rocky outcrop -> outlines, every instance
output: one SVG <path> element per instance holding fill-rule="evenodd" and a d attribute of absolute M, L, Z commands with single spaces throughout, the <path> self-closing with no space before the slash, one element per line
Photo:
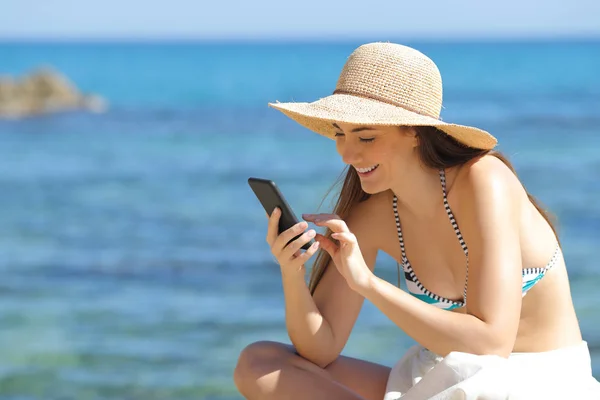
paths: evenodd
<path fill-rule="evenodd" d="M 12 77 L 0 76 L 0 118 L 21 118 L 43 114 L 79 110 L 85 110 L 95 112 L 103 112 L 107 107 L 106 101 L 98 95 L 81 93 L 64 75 L 48 67 L 43 67 L 18 79 Z"/>

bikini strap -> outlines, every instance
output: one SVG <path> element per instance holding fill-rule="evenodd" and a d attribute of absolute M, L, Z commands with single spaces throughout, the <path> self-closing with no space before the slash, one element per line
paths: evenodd
<path fill-rule="evenodd" d="M 450 221 L 457 236 L 464 253 L 466 257 L 466 272 L 464 289 L 463 294 L 463 301 L 466 306 L 467 289 L 468 279 L 468 267 L 469 265 L 468 248 L 464 239 L 460 231 L 457 223 L 453 213 L 448 202 L 447 198 L 446 181 L 445 171 L 442 167 L 439 171 L 443 195 L 443 200 L 445 209 Z"/>

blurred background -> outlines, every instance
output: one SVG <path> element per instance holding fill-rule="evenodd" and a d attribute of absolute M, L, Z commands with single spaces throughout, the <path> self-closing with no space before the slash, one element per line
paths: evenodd
<path fill-rule="evenodd" d="M 583 334 L 591 349 L 594 375 L 600 379 L 600 270 L 598 255 L 600 236 L 600 3 L 591 0 L 482 3 L 474 0 L 411 3 L 374 0 L 363 4 L 306 0 L 301 3 L 173 0 L 164 2 L 2 0 L 0 18 L 0 399 L 240 399 L 231 377 L 240 349 L 255 340 L 289 341 L 285 328 L 280 273 L 265 242 L 266 216 L 245 181 L 251 175 L 275 180 L 297 213 L 329 211 L 334 193 L 325 196 L 343 169 L 332 142 L 304 129 L 266 105 L 273 101 L 312 101 L 331 93 L 347 56 L 360 44 L 373 41 L 390 41 L 410 45 L 430 56 L 439 65 L 444 81 L 444 120 L 482 127 L 499 137 L 499 148 L 513 161 L 526 187 L 556 215 Z M 344 353 L 392 366 L 413 342 L 367 301 Z M 375 273 L 395 284 L 396 264 L 382 253 Z"/>

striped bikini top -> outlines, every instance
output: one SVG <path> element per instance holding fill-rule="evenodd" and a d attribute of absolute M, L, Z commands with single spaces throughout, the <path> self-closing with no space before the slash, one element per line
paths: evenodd
<path fill-rule="evenodd" d="M 393 206 L 398 236 L 400 244 L 402 257 L 402 263 L 407 289 L 410 294 L 428 303 L 440 308 L 448 310 L 465 306 L 466 302 L 468 277 L 468 248 L 464 240 L 448 202 L 446 192 L 446 181 L 445 172 L 442 168 L 439 172 L 442 187 L 443 201 L 446 212 L 453 227 L 466 258 L 466 269 L 465 282 L 462 300 L 453 300 L 442 297 L 433 293 L 425 288 L 421 283 L 414 272 L 405 252 L 405 248 L 401 226 L 397 208 L 397 198 L 394 194 L 393 201 Z M 560 247 L 558 243 L 556 249 L 549 263 L 544 268 L 531 268 L 523 269 L 522 276 L 522 295 L 525 296 L 528 290 L 538 282 L 555 263 L 560 254 Z"/>

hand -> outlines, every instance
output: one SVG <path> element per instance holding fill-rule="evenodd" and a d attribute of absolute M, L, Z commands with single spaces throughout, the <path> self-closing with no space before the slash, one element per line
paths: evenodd
<path fill-rule="evenodd" d="M 345 278 L 350 288 L 356 291 L 366 287 L 369 283 L 372 273 L 364 260 L 355 236 L 349 229 L 344 221 L 334 214 L 303 214 L 303 218 L 307 221 L 313 222 L 318 226 L 324 226 L 328 228 L 333 232 L 331 237 L 339 242 L 339 244 L 334 243 L 333 241 L 323 235 L 317 234 L 315 238 L 316 242 L 321 243 L 321 247 L 328 252 L 341 275 Z"/>
<path fill-rule="evenodd" d="M 306 230 L 308 224 L 302 221 L 278 235 L 278 229 L 281 212 L 277 207 L 269 218 L 266 240 L 270 247 L 273 255 L 280 266 L 283 274 L 289 274 L 300 273 L 304 278 L 305 270 L 304 263 L 317 251 L 320 246 L 318 242 L 313 243 L 309 249 L 303 252 L 301 251 L 301 247 L 312 239 L 317 233 L 312 229 L 303 233 L 301 236 L 288 244 L 289 241 Z"/>

